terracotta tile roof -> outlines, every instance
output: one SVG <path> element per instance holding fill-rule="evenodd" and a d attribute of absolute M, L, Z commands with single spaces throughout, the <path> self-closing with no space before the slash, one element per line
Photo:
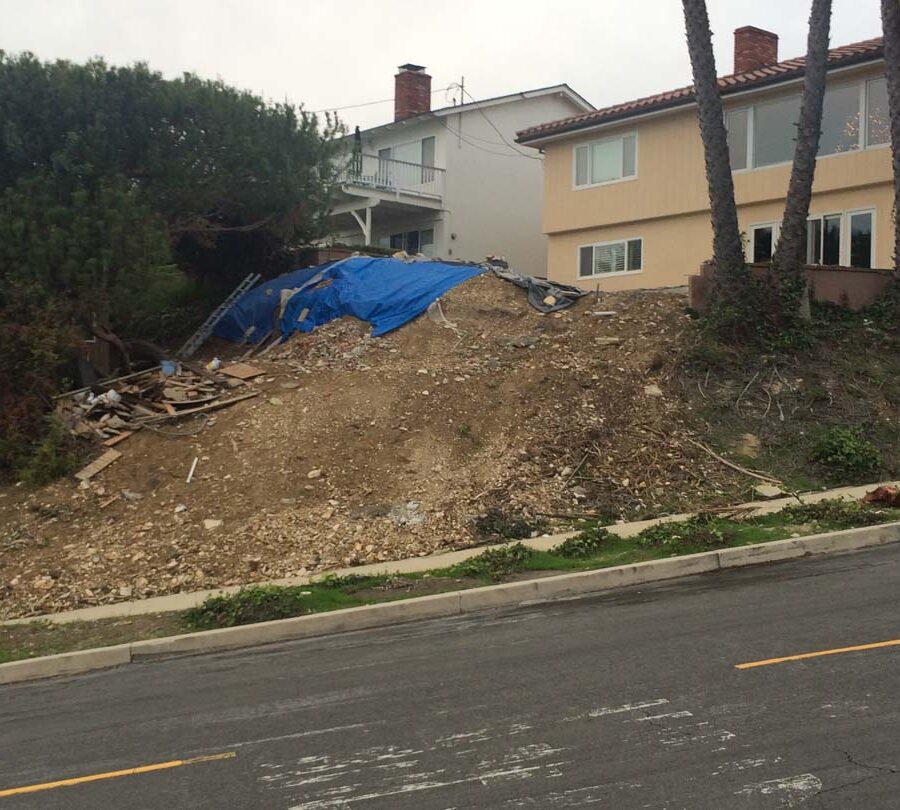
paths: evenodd
<path fill-rule="evenodd" d="M 560 120 L 549 122 L 525 129 L 517 133 L 517 141 L 524 143 L 541 138 L 567 133 L 599 124 L 626 119 L 634 115 L 684 105 L 693 101 L 693 86 L 688 86 L 608 107 Z M 722 95 L 777 83 L 803 76 L 805 57 L 800 57 L 783 61 L 751 71 L 720 77 L 718 83 Z M 829 70 L 883 57 L 883 43 L 880 37 L 839 47 L 829 51 L 828 60 Z"/>

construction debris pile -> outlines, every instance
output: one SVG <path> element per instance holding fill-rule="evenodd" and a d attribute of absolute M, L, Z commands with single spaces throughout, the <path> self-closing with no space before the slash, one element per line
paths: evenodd
<path fill-rule="evenodd" d="M 75 436 L 99 442 L 109 449 L 146 427 L 153 429 L 165 423 L 207 413 L 258 395 L 256 391 L 233 392 L 237 388 L 244 388 L 248 380 L 263 373 L 251 366 L 236 364 L 222 368 L 218 374 L 192 366 L 188 368 L 174 362 L 167 362 L 156 367 L 61 395 L 57 399 L 56 413 Z M 85 481 L 120 457 L 119 451 L 108 451 L 75 475 Z"/>
<path fill-rule="evenodd" d="M 694 503 L 733 503 L 747 479 L 687 441 L 695 436 L 690 407 L 673 375 L 674 359 L 692 325 L 680 296 L 665 292 L 615 293 L 586 297 L 561 312 L 543 313 L 531 306 L 520 288 L 485 272 L 441 295 L 441 313 L 424 315 L 379 338 L 359 319 L 342 317 L 259 352 L 248 361 L 258 368 L 250 387 L 231 389 L 227 366 L 200 376 L 188 368 L 166 378 L 159 368 L 93 391 L 69 395 L 61 403 L 77 428 L 105 443 L 139 426 L 120 461 L 76 487 L 67 479 L 42 489 L 8 488 L 0 492 L 0 619 L 171 593 L 275 579 L 356 564 L 392 560 L 498 540 L 506 523 L 537 533 L 562 529 L 575 517 L 633 517 L 680 509 Z M 165 424 L 257 393 L 256 397 L 201 421 Z M 248 347 L 213 343 L 198 366 L 213 356 L 242 358 Z M 112 387 L 117 395 L 98 401 Z"/>

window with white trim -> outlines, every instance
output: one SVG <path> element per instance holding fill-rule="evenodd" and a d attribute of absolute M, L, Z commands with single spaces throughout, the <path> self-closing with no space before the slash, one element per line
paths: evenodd
<path fill-rule="evenodd" d="M 751 226 L 750 231 L 750 255 L 752 263 L 766 263 L 772 260 L 777 242 L 779 229 L 778 223 L 763 223 Z"/>
<path fill-rule="evenodd" d="M 830 213 L 810 216 L 807 221 L 806 238 L 807 243 L 806 258 L 807 264 L 813 265 L 861 268 L 870 268 L 874 266 L 874 236 L 875 212 L 872 208 L 854 211 Z M 780 233 L 780 222 L 753 224 L 749 229 L 749 258 L 754 263 L 766 263 L 772 260 Z"/>
<path fill-rule="evenodd" d="M 586 278 L 642 272 L 642 237 L 628 240 L 616 241 L 583 246 L 579 248 L 579 257 L 578 278 Z"/>
<path fill-rule="evenodd" d="M 635 132 L 624 135 L 574 146 L 574 184 L 576 188 L 586 187 L 628 179 L 636 176 L 637 156 L 637 136 Z"/>
<path fill-rule="evenodd" d="M 879 78 L 830 84 L 825 91 L 818 156 L 841 154 L 886 145 L 890 140 L 889 115 L 887 101 L 886 78 Z M 725 117 L 732 170 L 754 169 L 790 162 L 793 158 L 800 107 L 800 95 L 793 94 L 726 111 Z"/>

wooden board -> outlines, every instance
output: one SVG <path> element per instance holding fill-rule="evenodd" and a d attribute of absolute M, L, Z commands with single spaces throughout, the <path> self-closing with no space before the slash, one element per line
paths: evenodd
<path fill-rule="evenodd" d="M 122 453 L 113 449 L 109 449 L 99 457 L 75 474 L 75 478 L 81 481 L 89 480 L 98 473 L 117 460 L 122 456 Z"/>
<path fill-rule="evenodd" d="M 117 435 L 110 438 L 103 442 L 104 446 L 111 447 L 123 441 L 132 435 L 133 435 L 134 431 L 130 430 L 126 430 L 121 433 Z"/>
<path fill-rule="evenodd" d="M 260 376 L 265 373 L 263 370 L 244 363 L 234 363 L 220 369 L 220 373 L 229 376 L 244 380 Z"/>

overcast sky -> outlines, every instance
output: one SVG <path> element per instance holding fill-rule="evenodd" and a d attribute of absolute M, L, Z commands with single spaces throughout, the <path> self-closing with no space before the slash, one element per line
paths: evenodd
<path fill-rule="evenodd" d="M 250 89 L 271 100 L 299 102 L 312 111 L 392 98 L 395 67 L 407 61 L 427 66 L 436 90 L 464 78 L 467 91 L 480 98 L 564 82 L 599 107 L 691 83 L 679 0 L 544 0 L 540 3 L 503 0 L 459 0 L 449 3 L 403 0 L 310 2 L 306 0 L 0 0 L 0 49 L 14 54 L 28 49 L 44 59 L 84 60 L 97 55 L 116 65 L 143 61 L 170 77 L 188 71 Z M 732 72 L 732 30 L 748 24 L 772 30 L 780 36 L 780 57 L 788 58 L 804 54 L 809 0 L 708 0 L 719 74 Z M 832 46 L 880 36 L 879 0 L 833 0 Z M 391 102 L 341 111 L 345 124 L 366 127 L 392 119 Z M 432 97 L 434 107 L 451 103 L 451 95 L 441 90 Z"/>

